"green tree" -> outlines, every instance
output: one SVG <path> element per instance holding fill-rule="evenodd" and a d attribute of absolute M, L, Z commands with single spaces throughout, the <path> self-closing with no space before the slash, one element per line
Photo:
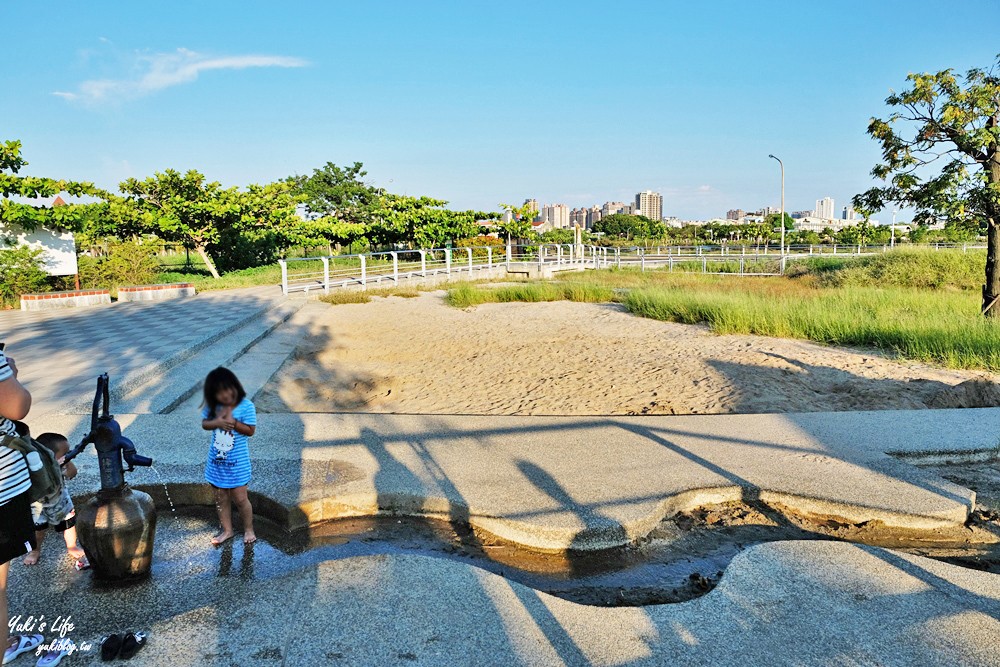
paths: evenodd
<path fill-rule="evenodd" d="M 323 167 L 316 169 L 309 176 L 292 176 L 287 180 L 301 199 L 310 215 L 307 222 L 312 234 L 321 236 L 331 243 L 349 244 L 365 236 L 365 226 L 373 221 L 376 207 L 383 192 L 364 181 L 367 174 L 361 162 L 356 162 L 352 165 L 341 167 L 328 161 Z"/>
<path fill-rule="evenodd" d="M 855 224 L 847 226 L 835 234 L 835 238 L 838 243 L 850 245 L 866 245 L 875 242 L 879 235 L 877 228 L 873 226 L 867 216 Z"/>
<path fill-rule="evenodd" d="M 813 245 L 818 245 L 822 243 L 822 239 L 818 233 L 814 231 L 802 231 L 797 233 L 797 242 L 802 244 Z"/>
<path fill-rule="evenodd" d="M 28 164 L 21 155 L 21 141 L 0 142 L 0 220 L 0 226 L 15 226 L 30 232 L 38 228 L 78 230 L 91 205 L 85 204 L 70 204 L 52 207 L 11 200 L 12 196 L 29 200 L 53 197 L 60 194 L 75 196 L 98 195 L 99 191 L 92 183 L 61 180 L 51 178 L 19 175 L 20 170 Z"/>
<path fill-rule="evenodd" d="M 912 243 L 918 244 L 921 243 L 926 243 L 929 231 L 927 226 L 914 223 L 911 227 L 910 231 L 908 235 L 908 240 Z"/>
<path fill-rule="evenodd" d="M 600 220 L 594 222 L 592 229 L 594 233 L 602 233 L 610 237 L 629 239 L 640 239 L 661 237 L 666 232 L 661 222 L 659 226 L 662 230 L 656 227 L 655 222 L 644 216 L 616 213 L 604 217 Z"/>
<path fill-rule="evenodd" d="M 529 238 L 533 231 L 532 221 L 537 213 L 527 201 L 520 207 L 509 204 L 500 203 L 499 208 L 509 214 L 507 221 L 502 219 L 496 225 L 499 235 L 506 236 L 507 241 L 525 239 Z"/>
<path fill-rule="evenodd" d="M 296 210 L 302 196 L 295 193 L 293 185 L 285 182 L 262 185 L 251 184 L 241 191 L 234 188 L 220 191 L 220 202 L 226 205 L 219 208 L 229 213 L 219 219 L 218 242 L 209 245 L 209 252 L 223 272 L 273 263 L 285 255 L 289 247 L 325 245 L 327 238 L 323 230 L 298 217 Z"/>
<path fill-rule="evenodd" d="M 115 288 L 123 286 L 147 284 L 153 281 L 159 268 L 159 264 L 156 255 L 156 245 L 132 240 L 126 241 L 110 241 L 105 244 L 102 252 L 93 256 L 81 255 L 79 259 L 79 271 L 82 284 L 89 288 Z"/>
<path fill-rule="evenodd" d="M 177 243 L 193 249 L 199 254 L 213 277 L 220 278 L 215 262 L 209 253 L 209 247 L 220 242 L 220 230 L 230 224 L 239 207 L 223 194 L 223 189 L 218 182 L 208 182 L 204 175 L 192 169 L 183 174 L 170 169 L 141 181 L 131 178 L 119 184 L 123 197 L 108 195 L 109 219 L 116 236 L 123 237 L 152 234 L 169 243 Z"/>
<path fill-rule="evenodd" d="M 192 169 L 183 174 L 169 169 L 144 180 L 128 179 L 119 185 L 123 196 L 107 194 L 108 214 L 100 231 L 121 238 L 154 235 L 162 240 L 194 249 L 201 256 L 212 277 L 219 278 L 216 258 L 222 257 L 225 268 L 241 268 L 267 262 L 293 245 L 308 245 L 321 239 L 314 227 L 303 222 L 294 212 L 299 199 L 293 192 L 294 186 L 286 182 L 262 186 L 252 185 L 241 191 L 237 188 L 224 189 L 218 182 L 209 182 L 204 175 Z"/>
<path fill-rule="evenodd" d="M 310 213 L 320 216 L 329 216 L 349 222 L 364 223 L 370 218 L 370 210 L 377 201 L 380 191 L 363 180 L 367 173 L 363 168 L 363 163 L 357 162 L 349 166 L 341 167 L 328 161 L 323 167 L 314 170 L 310 176 L 293 176 L 289 180 L 304 197 L 303 201 Z"/>
<path fill-rule="evenodd" d="M 882 160 L 871 172 L 885 183 L 854 197 L 855 205 L 878 211 L 890 203 L 917 208 L 916 222 L 973 219 L 984 225 L 988 244 L 982 300 L 982 311 L 990 317 L 1000 316 L 1000 307 L 992 307 L 1000 297 L 1000 59 L 991 69 L 972 69 L 963 75 L 957 75 L 951 70 L 909 75 L 907 89 L 887 97 L 886 102 L 893 110 L 886 119 L 873 118 L 867 132 L 881 144 Z"/>
<path fill-rule="evenodd" d="M 981 230 L 981 226 L 977 220 L 969 218 L 964 219 L 952 219 L 947 221 L 944 226 L 944 234 L 950 243 L 963 243 L 975 241 L 980 237 Z"/>
<path fill-rule="evenodd" d="M 562 228 L 546 231 L 539 235 L 539 240 L 544 243 L 571 244 L 575 242 L 575 230 L 568 228 Z M 586 231 L 583 231 L 582 236 L 585 242 L 589 236 Z"/>
<path fill-rule="evenodd" d="M 473 211 L 455 211 L 445 208 L 448 202 L 428 197 L 415 197 L 381 193 L 372 211 L 372 219 L 366 227 L 365 234 L 372 246 L 394 246 L 405 244 L 421 248 L 444 247 L 458 240 L 478 235 L 482 229 L 478 221 L 495 218 L 498 214 Z"/>
<path fill-rule="evenodd" d="M 765 217 L 765 224 L 770 225 L 772 229 L 776 229 L 780 231 L 780 224 L 781 213 L 772 213 Z M 789 213 L 785 212 L 784 215 L 784 223 L 786 232 L 794 229 L 794 220 Z"/>

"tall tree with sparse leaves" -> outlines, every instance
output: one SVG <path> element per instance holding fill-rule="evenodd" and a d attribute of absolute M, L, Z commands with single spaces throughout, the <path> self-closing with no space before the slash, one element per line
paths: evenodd
<path fill-rule="evenodd" d="M 893 92 L 885 101 L 894 110 L 886 119 L 872 118 L 867 132 L 882 145 L 882 161 L 871 172 L 885 183 L 854 197 L 855 207 L 875 211 L 891 203 L 916 208 L 914 221 L 919 224 L 934 221 L 976 221 L 986 232 L 988 244 L 981 310 L 989 317 L 1000 317 L 1000 156 L 1000 59 L 989 69 L 972 69 L 963 75 L 957 75 L 951 70 L 909 75 L 907 88 L 899 93 Z"/>

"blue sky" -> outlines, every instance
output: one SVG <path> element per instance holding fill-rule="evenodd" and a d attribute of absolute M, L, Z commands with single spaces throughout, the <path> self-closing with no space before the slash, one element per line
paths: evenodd
<path fill-rule="evenodd" d="M 689 218 L 721 216 L 728 208 L 778 205 L 778 170 L 768 153 L 784 158 L 787 172 L 786 209 L 810 209 L 821 196 L 834 196 L 838 211 L 851 195 L 866 188 L 879 151 L 865 133 L 869 116 L 882 113 L 889 88 L 902 87 L 907 72 L 990 65 L 1000 49 L 995 30 L 969 28 L 1000 25 L 1000 1 L 681 2 L 177 2 L 169 3 L 55 2 L 42 13 L 31 3 L 6 3 L 0 11 L 7 65 L 0 74 L 0 139 L 21 138 L 31 174 L 91 180 L 108 187 L 129 176 L 143 177 L 157 170 L 195 168 L 228 185 L 271 181 L 324 164 L 364 161 L 372 182 L 398 192 L 438 196 L 457 208 L 495 209 L 498 202 L 531 198 L 575 206 L 629 198 L 644 188 L 664 192 L 666 214 Z"/>

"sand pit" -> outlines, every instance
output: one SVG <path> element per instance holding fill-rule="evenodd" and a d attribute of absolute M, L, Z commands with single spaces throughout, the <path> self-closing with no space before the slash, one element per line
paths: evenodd
<path fill-rule="evenodd" d="M 489 304 L 463 311 L 445 305 L 441 291 L 411 299 L 379 298 L 368 304 L 331 306 L 312 322 L 308 337 L 256 398 L 259 410 L 273 412 L 328 412 L 349 411 L 441 414 L 534 415 L 689 414 L 827 411 L 1000 406 L 1000 392 L 991 373 L 949 370 L 894 360 L 873 352 L 833 348 L 802 341 L 749 336 L 718 336 L 701 327 L 660 322 L 632 316 L 616 305 L 565 302 Z"/>

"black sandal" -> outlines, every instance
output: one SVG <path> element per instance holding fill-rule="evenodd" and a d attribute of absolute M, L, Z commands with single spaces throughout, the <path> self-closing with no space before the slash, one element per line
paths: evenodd
<path fill-rule="evenodd" d="M 111 661 L 117 658 L 122 648 L 124 637 L 119 634 L 113 634 L 104 638 L 101 642 L 101 655 L 102 661 Z"/>
<path fill-rule="evenodd" d="M 125 635 L 120 652 L 119 657 L 123 659 L 130 659 L 136 655 L 146 643 L 147 639 L 147 634 L 142 632 L 133 632 Z"/>

